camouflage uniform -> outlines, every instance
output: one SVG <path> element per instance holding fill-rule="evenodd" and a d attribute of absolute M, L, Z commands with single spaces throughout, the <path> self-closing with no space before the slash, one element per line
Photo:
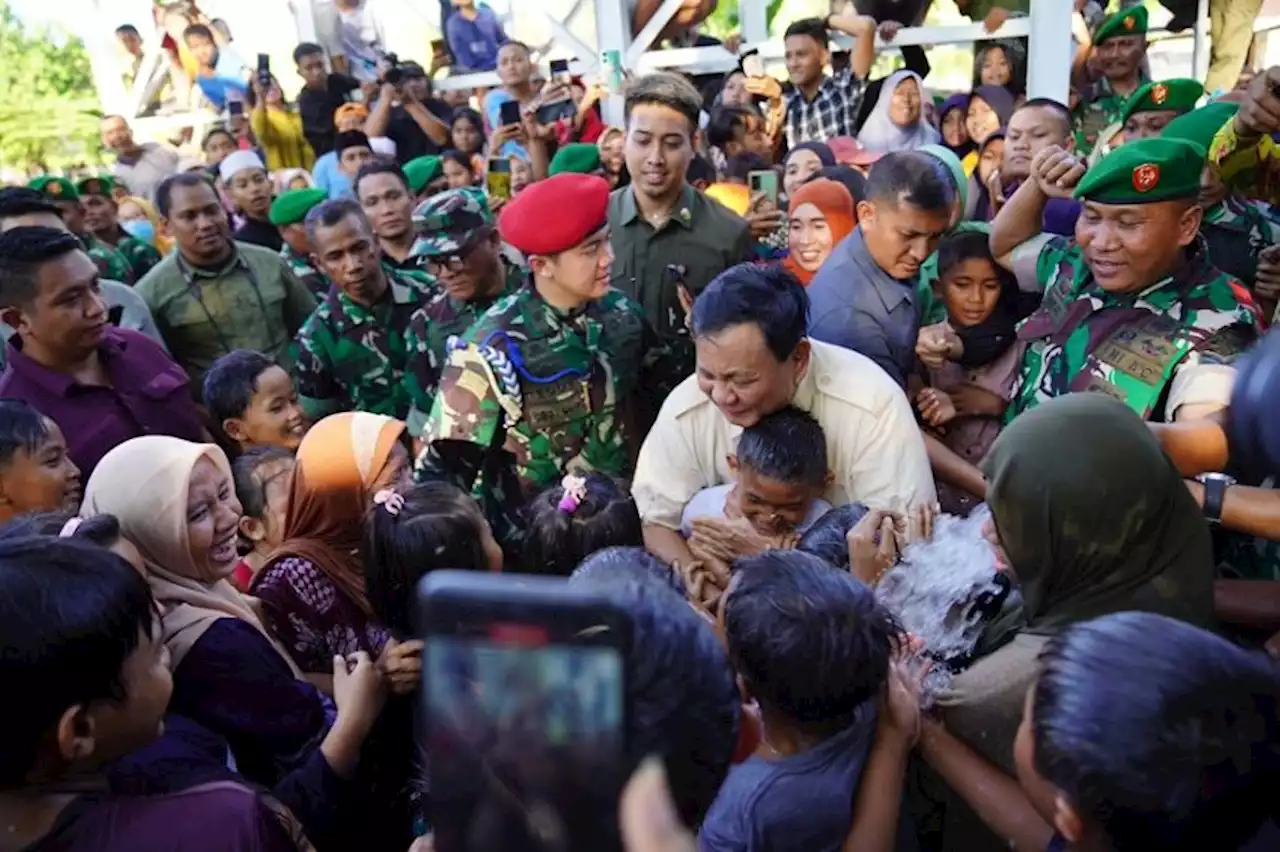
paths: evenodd
<path fill-rule="evenodd" d="M 1204 241 L 1198 238 L 1175 274 L 1136 295 L 1108 294 L 1095 281 L 1075 240 L 1055 236 L 1041 249 L 1036 263 L 1038 279 L 1047 283 L 1041 308 L 1025 320 L 1018 330 L 1018 341 L 1025 347 L 1021 367 L 1006 414 L 1006 421 L 1050 398 L 1077 391 L 1103 391 L 1119 398 L 1147 420 L 1158 414 L 1170 382 L 1178 370 L 1194 364 L 1231 363 L 1256 339 L 1258 318 L 1250 296 L 1239 282 L 1209 265 Z"/>
<path fill-rule="evenodd" d="M 462 338 L 453 341 L 422 436 L 424 447 L 414 471 L 419 479 L 447 479 L 474 493 L 504 547 L 512 548 L 519 538 L 518 510 L 535 491 L 558 481 L 565 473 L 597 471 L 623 476 L 631 465 L 622 407 L 640 386 L 640 372 L 648 363 L 653 336 L 638 305 L 612 289 L 601 299 L 567 315 L 546 304 L 533 287 L 525 287 L 495 304 Z"/>
<path fill-rule="evenodd" d="M 105 278 L 128 284 L 134 284 L 139 280 L 129 262 L 123 254 L 116 249 L 89 234 L 80 237 L 85 250 L 98 267 L 100 275 Z M 158 263 L 159 257 L 157 253 L 156 262 Z"/>
<path fill-rule="evenodd" d="M 344 410 L 364 411 L 403 419 L 409 412 L 409 396 L 403 379 L 407 357 L 405 335 L 411 316 L 435 294 L 431 279 L 423 274 L 382 266 L 388 281 L 388 292 L 370 309 L 356 303 L 339 288 L 334 286 L 299 330 L 294 345 L 294 380 L 304 412 L 313 419 Z"/>
<path fill-rule="evenodd" d="M 134 280 L 139 280 L 156 265 L 161 261 L 162 257 L 158 250 L 146 243 L 121 231 L 121 235 L 115 245 L 116 252 L 123 256 L 133 272 Z"/>
<path fill-rule="evenodd" d="M 1082 157 L 1089 156 L 1098 141 L 1099 134 L 1107 127 L 1121 122 L 1124 108 L 1129 98 L 1116 92 L 1104 76 L 1087 89 L 1082 95 L 1079 103 L 1073 113 L 1073 120 L 1075 143 L 1075 152 Z M 1145 83 L 1146 79 L 1140 79 L 1140 84 Z"/>
<path fill-rule="evenodd" d="M 1255 284 L 1259 251 L 1280 241 L 1280 225 L 1270 219 L 1261 205 L 1237 195 L 1230 195 L 1222 202 L 1204 213 L 1201 231 L 1208 245 L 1210 262 L 1217 268 L 1238 279 L 1251 289 Z"/>
<path fill-rule="evenodd" d="M 309 258 L 298 254 L 286 243 L 279 252 L 282 258 L 292 271 L 297 279 L 303 283 L 319 300 L 323 301 L 330 290 L 328 279 L 312 265 Z"/>
<path fill-rule="evenodd" d="M 416 437 L 421 436 L 440 380 L 441 371 L 448 356 L 447 344 L 450 338 L 463 336 L 494 303 L 520 289 L 525 277 L 525 271 L 503 259 L 506 272 L 505 285 L 501 292 L 490 298 L 462 301 L 441 290 L 422 310 L 415 313 L 408 328 L 406 346 L 410 357 L 406 375 L 412 406 L 407 422 L 410 433 Z"/>

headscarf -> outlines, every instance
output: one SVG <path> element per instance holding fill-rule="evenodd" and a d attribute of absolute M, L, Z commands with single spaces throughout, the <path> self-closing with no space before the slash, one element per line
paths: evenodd
<path fill-rule="evenodd" d="M 922 106 L 914 124 L 907 126 L 899 126 L 890 117 L 891 102 L 897 87 L 908 79 L 914 80 L 919 88 L 921 99 L 925 97 L 921 78 L 914 72 L 902 69 L 889 76 L 882 85 L 874 108 L 868 116 L 857 136 L 858 141 L 872 151 L 882 153 L 894 151 L 915 149 L 924 145 L 939 142 L 939 132 L 929 124 Z"/>
<path fill-rule="evenodd" d="M 1154 612 L 1206 628 L 1213 624 L 1214 561 L 1208 525 L 1178 472 L 1144 421 L 1122 402 L 1102 393 L 1080 392 L 1053 399 L 1019 416 L 1001 433 L 983 463 L 993 517 L 1004 551 L 1017 577 L 1022 599 L 1022 613 L 1000 626 L 1011 639 L 1015 629 L 1039 635 L 1055 635 L 1070 625 L 1110 613 L 1132 610 Z"/>
<path fill-rule="evenodd" d="M 237 618 L 258 630 L 272 645 L 300 678 L 301 674 L 286 651 L 271 637 L 252 609 L 227 580 L 235 565 L 222 574 L 210 575 L 193 561 L 189 549 L 187 516 L 190 479 L 199 459 L 209 459 L 232 482 L 232 473 L 224 452 L 215 445 L 194 443 L 168 436 L 150 435 L 128 440 L 109 451 L 96 466 L 87 485 L 81 511 L 82 518 L 111 513 L 119 521 L 121 534 L 136 546 L 145 564 L 148 582 L 162 610 L 162 633 L 175 670 L 208 628 L 221 618 Z"/>
<path fill-rule="evenodd" d="M 818 178 L 801 185 L 791 197 L 787 216 L 793 215 L 798 208 L 805 204 L 813 204 L 823 215 L 832 233 L 833 245 L 838 244 L 853 231 L 857 223 L 852 196 L 841 183 L 823 178 Z M 809 284 L 815 273 L 802 268 L 789 256 L 782 261 L 783 267 L 805 286 Z"/>
<path fill-rule="evenodd" d="M 171 238 L 163 234 L 157 209 L 149 200 L 140 197 L 131 195 L 125 197 L 118 202 L 119 206 L 129 202 L 137 206 L 145 215 L 152 226 L 153 234 L 152 245 L 162 255 L 166 256 L 172 251 L 174 244 Z"/>
<path fill-rule="evenodd" d="M 927 153 L 941 161 L 952 175 L 959 199 L 959 206 L 962 212 L 967 208 L 968 200 L 968 178 L 959 157 L 949 148 L 940 144 L 933 144 L 920 147 L 921 152 Z"/>
<path fill-rule="evenodd" d="M 282 169 L 276 173 L 276 191 L 277 195 L 287 191 L 294 180 L 300 177 L 304 179 L 308 187 L 314 188 L 316 184 L 312 176 L 308 170 L 300 168 Z"/>
<path fill-rule="evenodd" d="M 866 177 L 855 168 L 845 165 L 839 165 L 832 167 L 823 167 L 812 180 L 823 178 L 840 183 L 848 192 L 855 206 L 855 225 L 856 223 L 856 204 L 866 199 Z"/>
<path fill-rule="evenodd" d="M 607 126 L 601 133 L 596 144 L 603 156 L 605 144 L 610 140 L 613 135 L 621 135 L 625 137 L 625 132 L 622 128 L 615 126 Z"/>
<path fill-rule="evenodd" d="M 941 133 L 941 127 L 948 113 L 959 108 L 963 113 L 967 112 L 967 108 L 970 97 L 969 93 L 959 93 L 951 96 L 944 100 L 937 112 L 941 143 L 945 146 L 958 158 L 963 159 L 967 154 L 976 149 L 976 143 L 967 137 L 967 128 L 966 132 L 966 141 L 958 146 L 951 146 L 945 139 L 945 135 Z"/>
<path fill-rule="evenodd" d="M 966 218 L 982 221 L 991 221 L 994 216 L 988 185 L 980 178 L 980 165 L 982 157 L 988 147 L 996 141 L 1002 141 L 1006 139 L 1006 129 L 1002 127 L 989 135 L 977 149 L 978 164 L 970 177 L 973 188 L 973 196 L 975 200 L 974 210 L 970 211 L 966 210 Z"/>
<path fill-rule="evenodd" d="M 975 87 L 970 97 L 970 102 L 974 96 L 980 98 L 991 107 L 998 117 L 1000 126 L 1003 127 L 1007 125 L 1015 109 L 1016 98 L 1006 87 L 995 85 L 981 85 Z"/>
<path fill-rule="evenodd" d="M 823 167 L 829 167 L 837 165 L 835 157 L 832 151 L 825 143 L 811 141 L 798 144 L 790 149 L 784 160 L 784 165 L 791 157 L 795 153 L 799 151 L 809 151 L 815 154 Z"/>
<path fill-rule="evenodd" d="M 360 554 L 365 513 L 372 497 L 370 488 L 384 468 L 406 425 L 400 420 L 365 412 L 348 412 L 330 415 L 316 423 L 307 433 L 297 451 L 283 542 L 268 558 L 266 567 L 282 558 L 295 557 L 308 560 L 367 615 L 372 613 L 365 594 L 364 572 Z"/>

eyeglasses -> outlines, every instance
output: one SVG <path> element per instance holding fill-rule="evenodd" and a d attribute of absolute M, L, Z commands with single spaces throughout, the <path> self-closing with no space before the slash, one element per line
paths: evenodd
<path fill-rule="evenodd" d="M 446 271 L 456 273 L 464 270 L 471 255 L 479 244 L 481 239 L 473 237 L 461 246 L 456 253 L 432 256 L 426 259 L 426 267 L 428 272 L 433 275 L 438 276 Z"/>

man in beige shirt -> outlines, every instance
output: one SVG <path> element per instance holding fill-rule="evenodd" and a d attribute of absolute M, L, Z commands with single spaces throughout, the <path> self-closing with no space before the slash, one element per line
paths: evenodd
<path fill-rule="evenodd" d="M 730 481 L 729 461 L 742 431 L 766 415 L 791 404 L 810 413 L 824 429 L 832 481 L 825 496 L 835 507 L 856 501 L 872 507 L 901 511 L 937 500 L 925 445 L 903 390 L 878 366 L 857 352 L 810 340 L 805 336 L 808 303 L 804 288 L 780 270 L 744 264 L 727 270 L 700 294 L 691 314 L 698 369 L 668 396 L 641 450 L 631 490 L 642 518 L 647 549 L 667 561 L 688 564 L 694 559 L 679 531 L 683 507 L 698 491 Z"/>

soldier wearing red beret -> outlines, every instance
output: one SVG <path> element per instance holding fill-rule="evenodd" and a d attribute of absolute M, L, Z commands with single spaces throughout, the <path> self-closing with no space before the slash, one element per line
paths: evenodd
<path fill-rule="evenodd" d="M 462 338 L 452 338 L 438 388 L 422 432 L 422 449 L 414 471 L 419 480 L 445 478 L 469 492 L 482 494 L 483 508 L 495 534 L 510 556 L 520 537 L 519 509 L 536 493 L 571 473 L 600 472 L 624 477 L 630 473 L 629 437 L 620 411 L 642 385 L 641 372 L 655 359 L 654 336 L 637 304 L 609 286 L 612 257 L 607 219 L 609 186 L 601 177 L 566 172 L 530 186 L 505 205 L 498 222 L 502 239 L 527 256 L 530 274 L 521 289 L 495 303 Z"/>

